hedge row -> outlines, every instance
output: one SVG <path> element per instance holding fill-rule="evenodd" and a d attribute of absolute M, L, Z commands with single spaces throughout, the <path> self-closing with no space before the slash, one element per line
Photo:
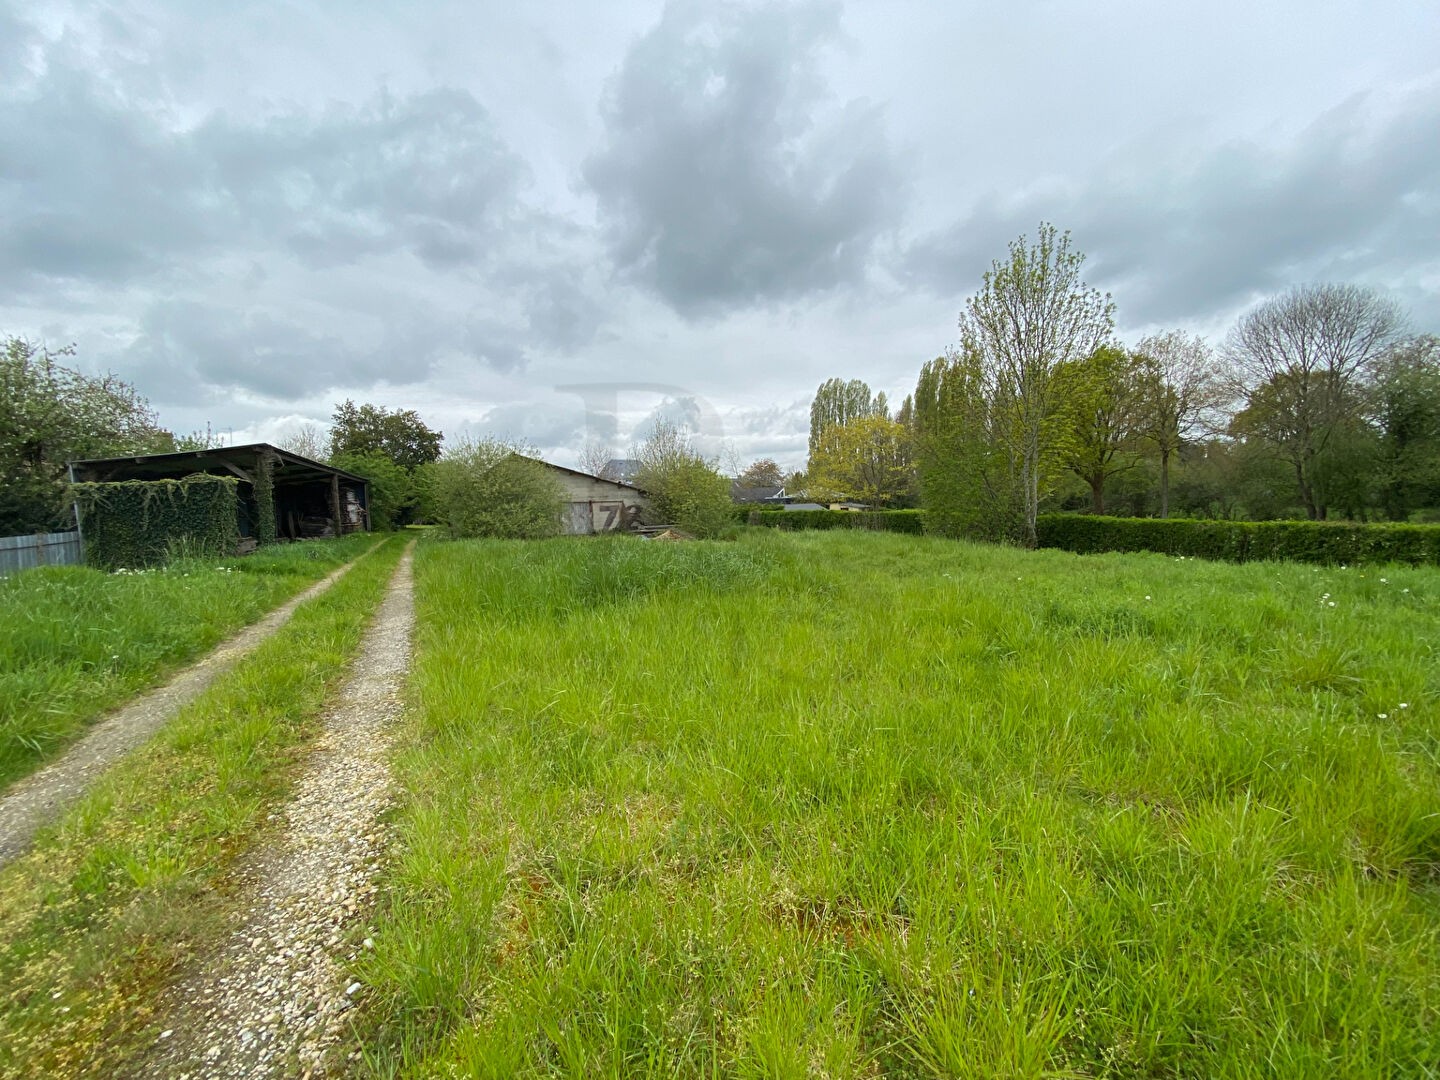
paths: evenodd
<path fill-rule="evenodd" d="M 69 487 L 80 513 L 87 563 L 106 569 L 147 567 L 160 564 L 175 556 L 209 557 L 232 554 L 238 541 L 238 481 L 234 478 L 198 474 L 179 480 L 134 481 L 74 484 Z"/>
<path fill-rule="evenodd" d="M 742 519 L 749 524 L 788 530 L 800 530 L 854 528 L 896 532 L 917 535 L 923 533 L 924 511 L 918 510 L 862 511 L 805 510 L 801 511 L 767 510 L 747 510 Z"/>
<path fill-rule="evenodd" d="M 1144 551 L 1231 561 L 1283 560 L 1327 564 L 1356 564 L 1390 562 L 1440 565 L 1440 525 L 1362 524 L 1292 521 L 1249 522 L 1183 519 L 1119 518 L 1064 514 L 1042 515 L 1037 522 L 1038 545 L 1081 553 Z"/>

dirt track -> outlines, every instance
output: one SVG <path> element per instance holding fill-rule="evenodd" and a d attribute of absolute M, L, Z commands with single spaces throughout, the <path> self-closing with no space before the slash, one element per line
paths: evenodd
<path fill-rule="evenodd" d="M 146 741 L 192 700 L 288 621 L 299 606 L 327 590 L 373 547 L 228 640 L 159 687 L 138 698 L 101 721 L 59 759 L 14 784 L 0 799 L 0 869 L 27 850 L 36 832 L 77 799 L 105 771 L 120 758 Z"/>

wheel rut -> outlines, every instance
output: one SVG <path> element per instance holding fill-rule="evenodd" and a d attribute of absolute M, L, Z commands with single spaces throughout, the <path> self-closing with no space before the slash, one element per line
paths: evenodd
<path fill-rule="evenodd" d="M 283 809 L 283 832 L 273 846 L 250 857 L 239 870 L 240 895 L 234 929 L 226 942 L 168 991 L 152 1048 L 136 1075 L 199 1078 L 322 1076 L 362 988 L 342 977 L 350 933 L 372 907 L 376 875 L 385 844 L 380 815 L 392 799 L 388 757 L 410 661 L 413 626 L 412 544 L 403 555 L 344 685 L 329 709 L 315 751 L 295 785 L 299 795 Z"/>

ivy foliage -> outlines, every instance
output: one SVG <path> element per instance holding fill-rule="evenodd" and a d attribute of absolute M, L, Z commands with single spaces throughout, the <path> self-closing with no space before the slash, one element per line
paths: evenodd
<path fill-rule="evenodd" d="M 70 484 L 70 491 L 79 509 L 88 563 L 102 569 L 135 568 L 156 565 L 178 555 L 208 557 L 231 554 L 238 541 L 238 479 L 197 473 L 179 480 L 132 481 Z"/>

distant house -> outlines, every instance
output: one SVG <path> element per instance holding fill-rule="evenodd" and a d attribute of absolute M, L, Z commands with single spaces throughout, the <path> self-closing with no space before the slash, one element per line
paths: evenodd
<path fill-rule="evenodd" d="M 623 529 L 633 525 L 651 505 L 645 492 L 631 484 L 541 461 L 548 468 L 554 472 L 564 489 L 567 505 L 563 531 L 569 535 L 584 535 Z"/>
<path fill-rule="evenodd" d="M 602 468 L 598 474 L 599 478 L 629 485 L 633 484 L 641 469 L 641 462 L 636 459 L 610 459 Z"/>
<path fill-rule="evenodd" d="M 782 510 L 789 511 L 813 511 L 826 510 L 827 507 L 818 503 L 810 502 L 785 503 Z"/>
<path fill-rule="evenodd" d="M 70 463 L 74 481 L 99 483 L 143 480 L 180 479 L 200 472 L 239 479 L 238 525 L 241 538 L 256 538 L 259 519 L 255 480 L 263 472 L 269 472 L 277 538 L 294 539 L 337 535 L 357 531 L 368 531 L 370 525 L 368 480 L 348 472 L 262 442 L 194 451 L 81 460 Z"/>
<path fill-rule="evenodd" d="M 769 503 L 783 503 L 789 501 L 783 486 L 752 486 L 744 485 L 738 480 L 733 480 L 731 484 L 731 501 L 738 504 Z"/>

